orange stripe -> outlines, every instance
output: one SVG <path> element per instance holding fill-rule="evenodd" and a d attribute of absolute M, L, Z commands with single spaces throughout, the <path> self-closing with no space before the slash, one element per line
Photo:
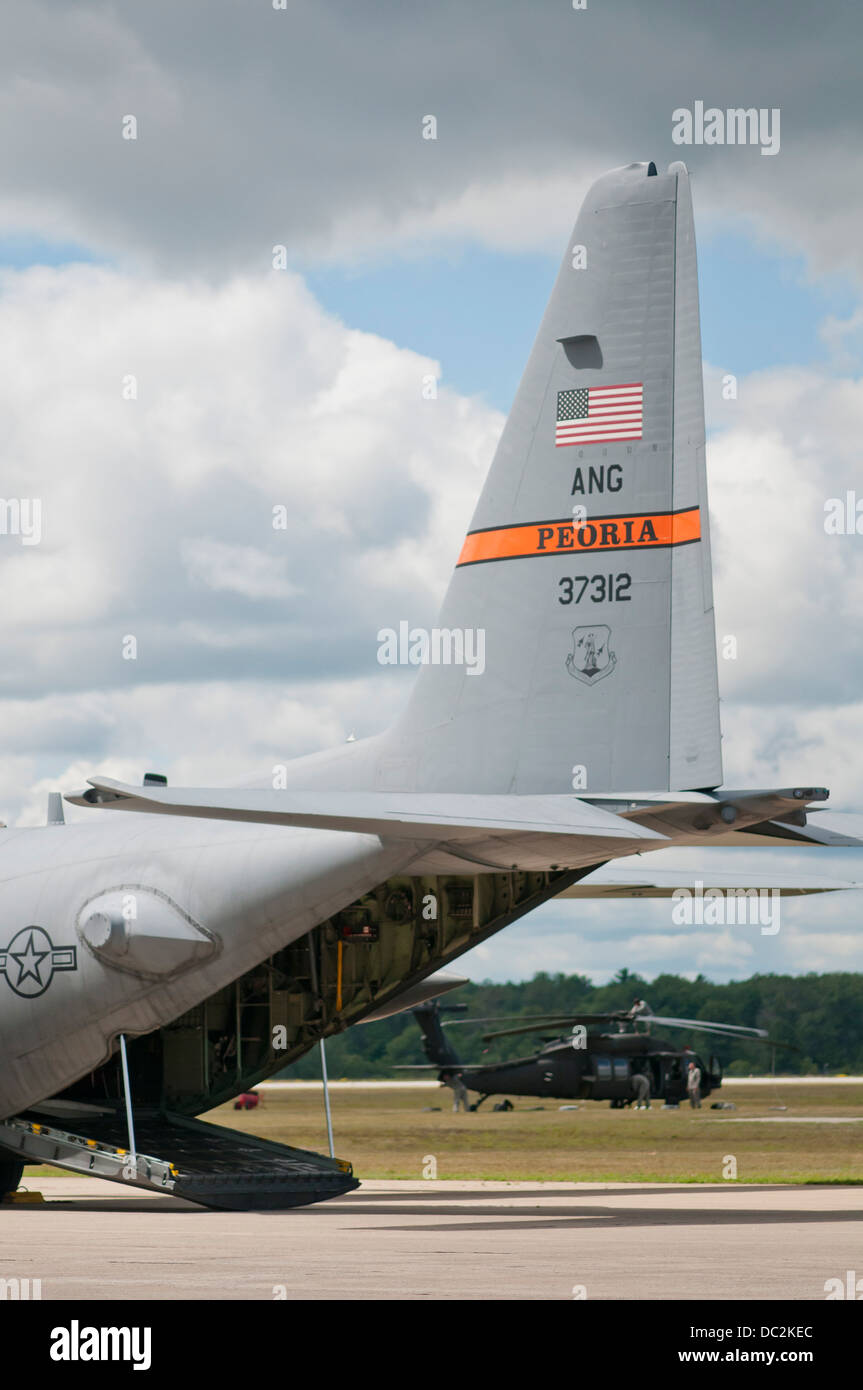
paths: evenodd
<path fill-rule="evenodd" d="M 700 513 L 698 507 L 677 513 L 637 514 L 591 518 L 578 527 L 566 520 L 531 523 L 468 533 L 457 566 L 496 560 L 542 555 L 556 555 L 625 549 L 655 549 L 689 543 L 700 539 Z"/>

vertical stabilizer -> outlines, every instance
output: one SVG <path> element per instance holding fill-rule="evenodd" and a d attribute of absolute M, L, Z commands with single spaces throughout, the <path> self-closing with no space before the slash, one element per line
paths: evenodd
<path fill-rule="evenodd" d="M 423 1050 L 429 1062 L 442 1067 L 460 1065 L 458 1057 L 449 1039 L 444 1032 L 440 1014 L 440 1008 L 437 1001 L 431 1001 L 412 1010 L 421 1030 L 423 1041 Z"/>
<path fill-rule="evenodd" d="M 438 619 L 445 643 L 484 634 L 484 669 L 446 660 L 423 667 L 403 718 L 388 736 L 377 785 L 403 789 L 535 793 L 697 789 L 718 785 L 722 779 L 705 465 L 705 443 L 695 246 L 688 173 L 678 162 L 662 175 L 644 163 L 613 171 L 594 184 L 584 202 Z"/>

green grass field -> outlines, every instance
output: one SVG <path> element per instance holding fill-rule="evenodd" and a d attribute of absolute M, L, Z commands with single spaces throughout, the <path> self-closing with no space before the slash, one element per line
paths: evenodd
<path fill-rule="evenodd" d="M 546 1101 L 542 1110 L 530 1110 L 531 1101 L 515 1097 L 513 1112 L 494 1112 L 488 1101 L 479 1112 L 453 1115 L 450 1090 L 338 1091 L 331 1092 L 336 1154 L 351 1161 L 360 1179 L 421 1179 L 426 1155 L 436 1157 L 438 1178 L 468 1179 L 713 1182 L 722 1180 L 726 1155 L 736 1157 L 738 1182 L 863 1182 L 863 1124 L 728 1123 L 742 1118 L 863 1117 L 863 1087 L 831 1084 L 736 1085 L 731 1081 L 722 1086 L 721 1098 L 736 1103 L 736 1112 L 711 1111 L 707 1101 L 700 1110 L 611 1110 L 609 1105 L 584 1101 L 576 1111 L 559 1111 L 557 1102 Z M 327 1151 L 322 1097 L 317 1091 L 265 1091 L 261 1106 L 253 1112 L 236 1112 L 229 1106 L 213 1111 L 206 1119 L 300 1147 Z M 441 1106 L 440 1112 L 423 1111 L 426 1106 Z"/>
<path fill-rule="evenodd" d="M 583 1102 L 576 1111 L 559 1111 L 557 1102 L 546 1101 L 541 1109 L 530 1109 L 532 1101 L 513 1097 L 514 1111 L 494 1113 L 488 1101 L 479 1112 L 453 1115 L 450 1090 L 336 1090 L 331 1093 L 336 1154 L 351 1161 L 359 1179 L 421 1179 L 428 1156 L 436 1158 L 438 1178 L 468 1180 L 721 1182 L 728 1155 L 735 1156 L 738 1182 L 863 1183 L 863 1124 L 799 1124 L 801 1117 L 863 1117 L 863 1086 L 802 1082 L 789 1085 L 736 1085 L 731 1079 L 718 1094 L 738 1106 L 735 1112 L 683 1109 L 611 1110 L 607 1104 Z M 264 1091 L 260 1108 L 246 1113 L 225 1105 L 205 1116 L 207 1120 L 292 1145 L 326 1152 L 326 1128 L 320 1091 Z M 44 1175 L 69 1176 L 56 1168 L 27 1169 L 25 1180 Z M 728 1121 L 749 1117 L 792 1122 L 740 1124 Z"/>

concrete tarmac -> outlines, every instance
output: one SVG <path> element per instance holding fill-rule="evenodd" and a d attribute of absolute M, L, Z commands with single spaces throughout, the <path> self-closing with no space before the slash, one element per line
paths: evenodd
<path fill-rule="evenodd" d="M 43 1299 L 291 1300 L 424 1299 L 492 1300 L 649 1299 L 825 1299 L 825 1281 L 863 1269 L 863 1187 L 722 1185 L 371 1181 L 340 1199 L 284 1213 L 228 1213 L 205 1210 L 184 1201 L 96 1180 L 72 1177 L 30 1180 L 46 1197 L 45 1205 L 0 1207 L 0 1279 L 41 1279 Z"/>

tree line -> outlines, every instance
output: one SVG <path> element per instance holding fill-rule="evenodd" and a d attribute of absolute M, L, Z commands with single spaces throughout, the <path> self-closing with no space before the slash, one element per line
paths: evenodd
<path fill-rule="evenodd" d="M 664 973 L 648 984 L 640 975 L 622 968 L 608 985 L 595 985 L 587 976 L 539 973 L 520 983 L 470 983 L 442 998 L 443 1005 L 466 1004 L 466 1011 L 444 1014 L 449 1019 L 512 1017 L 514 1027 L 523 1015 L 597 1013 L 629 1008 L 635 997 L 645 998 L 654 1014 L 747 1025 L 765 1029 L 776 1044 L 775 1071 L 782 1074 L 863 1073 L 863 974 L 844 972 L 795 976 L 768 974 L 718 985 L 700 975 L 694 979 Z M 425 1062 L 418 1025 L 409 1012 L 375 1023 L 356 1026 L 326 1042 L 330 1078 L 367 1079 L 421 1078 L 425 1073 L 395 1070 L 405 1064 Z M 770 1071 L 775 1058 L 771 1046 L 676 1030 L 666 1035 L 703 1053 L 717 1054 L 728 1075 L 764 1074 Z M 465 1062 L 486 1062 L 528 1055 L 540 1046 L 540 1035 L 501 1039 L 486 1045 L 480 1037 L 485 1028 L 458 1024 L 451 1029 L 457 1052 Z M 312 1079 L 320 1076 L 320 1058 L 316 1048 L 281 1074 L 288 1079 Z"/>

